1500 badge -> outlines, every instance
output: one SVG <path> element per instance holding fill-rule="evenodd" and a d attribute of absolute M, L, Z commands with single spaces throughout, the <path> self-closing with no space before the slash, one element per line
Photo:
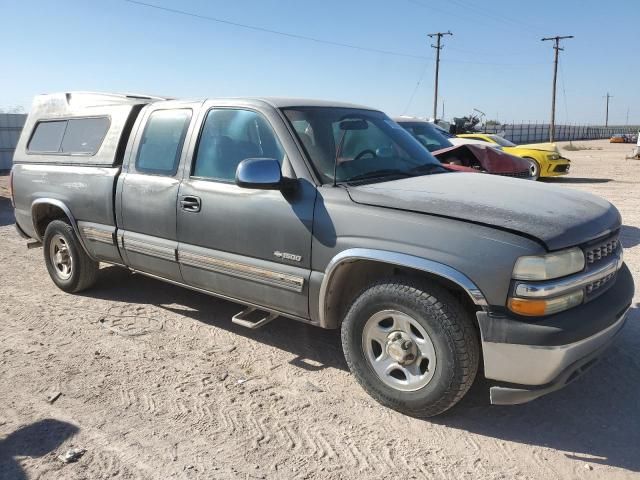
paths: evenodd
<path fill-rule="evenodd" d="M 297 262 L 301 262 L 302 256 L 289 253 L 286 252 L 274 251 L 274 255 L 275 257 L 283 259 Z"/>

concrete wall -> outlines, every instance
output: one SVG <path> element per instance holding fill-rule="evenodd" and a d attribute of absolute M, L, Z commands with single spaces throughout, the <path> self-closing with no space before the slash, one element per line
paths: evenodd
<path fill-rule="evenodd" d="M 23 126 L 26 120 L 27 116 L 26 114 L 8 114 L 0 113 L 0 170 L 9 170 L 12 165 L 13 154 Z"/>

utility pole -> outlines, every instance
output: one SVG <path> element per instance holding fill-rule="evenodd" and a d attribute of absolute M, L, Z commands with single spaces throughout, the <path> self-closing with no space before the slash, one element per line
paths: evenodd
<path fill-rule="evenodd" d="M 605 98 L 606 98 L 606 108 L 605 123 L 605 127 L 608 127 L 609 106 L 609 99 L 614 97 L 612 96 L 607 92 L 606 96 L 602 97 Z"/>
<path fill-rule="evenodd" d="M 433 105 L 433 116 L 434 122 L 437 118 L 437 110 L 438 88 L 439 69 L 440 57 L 440 51 L 443 47 L 441 44 L 441 38 L 446 35 L 454 35 L 449 31 L 445 32 L 440 32 L 429 34 L 428 33 L 428 37 L 432 38 L 436 37 L 436 45 L 431 44 L 431 47 L 436 49 L 436 57 L 435 80 L 434 100 Z"/>
<path fill-rule="evenodd" d="M 549 135 L 550 135 L 550 142 L 554 142 L 555 126 L 555 115 L 556 93 L 557 72 L 559 51 L 564 50 L 564 49 L 560 47 L 560 40 L 574 38 L 574 36 L 559 36 L 542 38 L 541 41 L 554 41 L 554 45 L 553 47 L 555 51 L 554 60 L 554 72 L 553 77 L 552 96 L 551 119 Z"/>

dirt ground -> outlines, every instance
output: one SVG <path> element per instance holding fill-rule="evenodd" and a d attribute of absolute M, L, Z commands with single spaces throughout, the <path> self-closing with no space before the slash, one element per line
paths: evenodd
<path fill-rule="evenodd" d="M 618 340 L 601 363 L 565 389 L 526 405 L 509 407 L 489 406 L 485 382 L 479 378 L 469 395 L 449 413 L 426 422 L 410 418 L 379 406 L 357 385 L 345 367 L 338 333 L 280 319 L 255 332 L 233 325 L 229 319 L 241 309 L 236 305 L 140 276 L 115 267 L 103 266 L 98 286 L 78 296 L 59 291 L 48 278 L 40 249 L 28 250 L 14 230 L 5 177 L 0 180 L 0 479 L 161 479 L 344 478 L 525 479 L 626 479 L 640 476 L 640 286 L 627 324 Z M 640 285 L 640 161 L 624 160 L 632 146 L 595 141 L 576 143 L 593 149 L 564 153 L 574 161 L 569 177 L 548 181 L 560 187 L 591 191 L 615 203 L 624 217 L 622 239 L 628 264 Z M 87 451 L 76 463 L 63 464 L 57 457 L 75 446 Z M 47 400 L 58 392 L 62 394 L 51 403 Z"/>

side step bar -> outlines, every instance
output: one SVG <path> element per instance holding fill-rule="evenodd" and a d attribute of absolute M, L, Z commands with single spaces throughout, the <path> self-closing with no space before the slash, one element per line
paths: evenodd
<path fill-rule="evenodd" d="M 269 323 L 278 317 L 279 315 L 275 313 L 266 312 L 252 307 L 250 307 L 237 314 L 232 317 L 232 323 L 237 324 L 250 329 L 257 329 Z"/>

